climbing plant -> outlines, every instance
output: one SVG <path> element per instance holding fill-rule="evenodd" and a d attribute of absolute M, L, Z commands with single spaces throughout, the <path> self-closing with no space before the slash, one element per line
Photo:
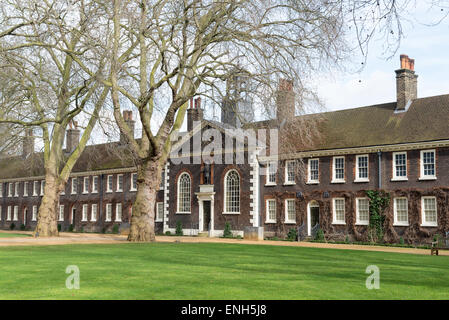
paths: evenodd
<path fill-rule="evenodd" d="M 369 209 L 370 215 L 369 230 L 369 234 L 372 242 L 378 242 L 382 241 L 384 234 L 384 225 L 385 217 L 384 210 L 389 206 L 390 200 L 390 195 L 382 191 L 368 190 L 366 193 L 369 199 Z"/>

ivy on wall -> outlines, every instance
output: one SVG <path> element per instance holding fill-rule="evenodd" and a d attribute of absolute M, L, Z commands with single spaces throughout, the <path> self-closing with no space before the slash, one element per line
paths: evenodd
<path fill-rule="evenodd" d="M 384 210 L 389 206 L 390 200 L 390 194 L 383 191 L 368 190 L 366 193 L 369 199 L 369 210 L 370 214 L 369 225 L 369 234 L 371 242 L 381 242 L 383 238 L 384 234 L 384 225 L 385 217 Z"/>

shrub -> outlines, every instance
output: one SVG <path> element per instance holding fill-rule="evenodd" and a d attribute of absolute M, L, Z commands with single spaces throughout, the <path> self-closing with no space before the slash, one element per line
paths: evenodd
<path fill-rule="evenodd" d="M 403 237 L 400 237 L 399 242 L 401 245 L 404 245 L 404 241 Z"/>
<path fill-rule="evenodd" d="M 62 226 L 61 228 L 61 224 L 58 224 L 58 232 L 61 232 Z"/>
<path fill-rule="evenodd" d="M 119 225 L 117 224 L 116 223 L 113 227 L 112 231 L 114 234 L 118 234 L 119 232 Z"/>
<path fill-rule="evenodd" d="M 176 226 L 176 233 L 174 233 L 178 236 L 182 236 L 183 234 L 182 223 L 181 221 L 177 221 Z"/>
<path fill-rule="evenodd" d="M 104 234 L 106 233 L 106 229 L 107 228 L 103 227 L 101 232 Z"/>
<path fill-rule="evenodd" d="M 167 236 L 171 236 L 171 232 L 170 231 L 166 231 L 165 234 Z"/>
<path fill-rule="evenodd" d="M 324 241 L 325 239 L 324 233 L 322 229 L 318 229 L 317 233 L 316 233 L 314 241 L 315 240 L 320 241 Z"/>
<path fill-rule="evenodd" d="M 345 243 L 348 243 L 346 244 L 350 243 L 349 235 L 346 235 L 345 239 Z"/>
<path fill-rule="evenodd" d="M 26 227 L 24 224 L 21 224 L 20 229 L 21 231 L 25 231 Z"/>
<path fill-rule="evenodd" d="M 11 223 L 10 228 L 10 230 L 14 230 L 15 228 L 15 224 L 13 223 L 15 222 Z"/>
<path fill-rule="evenodd" d="M 224 229 L 223 236 L 225 238 L 232 238 L 233 235 L 232 234 L 231 227 L 229 222 L 226 222 Z"/>
<path fill-rule="evenodd" d="M 73 232 L 74 231 L 74 227 L 73 224 L 70 224 L 69 229 L 68 227 L 68 232 Z"/>
<path fill-rule="evenodd" d="M 287 240 L 292 241 L 296 241 L 297 239 L 297 232 L 296 228 L 290 228 L 288 233 L 287 236 Z"/>

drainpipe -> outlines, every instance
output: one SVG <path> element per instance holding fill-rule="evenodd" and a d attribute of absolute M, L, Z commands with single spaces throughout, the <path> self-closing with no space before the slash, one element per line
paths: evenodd
<path fill-rule="evenodd" d="M 258 160 L 259 171 L 258 169 L 259 179 L 258 178 L 259 183 L 259 187 L 258 185 L 259 191 L 258 193 L 259 197 L 259 218 L 259 227 L 262 227 L 262 207 L 263 203 L 262 190 L 262 185 L 260 177 L 261 177 L 261 164 Z"/>
<path fill-rule="evenodd" d="M 382 152 L 380 151 L 377 152 L 378 156 L 378 189 L 380 190 L 382 187 L 382 156 Z"/>
<path fill-rule="evenodd" d="M 103 228 L 104 227 L 103 218 L 103 180 L 105 175 L 103 174 L 101 174 L 99 178 L 99 185 L 100 189 L 99 193 L 100 193 L 99 213 L 99 217 L 98 221 L 100 222 L 100 226 Z"/>

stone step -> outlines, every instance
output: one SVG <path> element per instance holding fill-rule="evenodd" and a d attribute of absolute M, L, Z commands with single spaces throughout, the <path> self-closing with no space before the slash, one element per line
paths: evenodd
<path fill-rule="evenodd" d="M 200 232 L 198 233 L 198 237 L 208 237 L 209 236 L 209 232 L 205 231 L 207 232 Z"/>

